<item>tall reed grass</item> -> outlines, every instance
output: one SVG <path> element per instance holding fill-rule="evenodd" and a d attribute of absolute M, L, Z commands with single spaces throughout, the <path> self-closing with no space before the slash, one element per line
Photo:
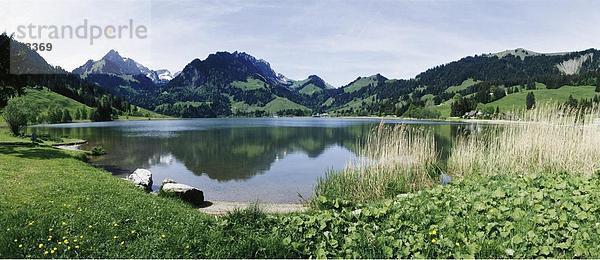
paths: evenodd
<path fill-rule="evenodd" d="M 516 112 L 510 115 L 510 123 L 490 126 L 484 131 L 456 138 L 446 165 L 447 174 L 456 177 L 467 178 L 471 175 L 516 174 L 545 174 L 562 171 L 574 174 L 590 174 L 600 168 L 600 127 L 597 122 L 600 115 L 600 108 L 575 109 L 559 106 L 545 105 L 532 110 Z M 350 165 L 342 171 L 331 172 L 318 181 L 315 190 L 317 196 L 322 195 L 332 198 L 341 198 L 356 201 L 364 201 L 390 197 L 402 193 L 415 191 L 432 185 L 438 182 L 441 162 L 436 153 L 435 141 L 431 132 L 407 126 L 389 126 L 379 125 L 359 148 L 360 160 Z"/>
<path fill-rule="evenodd" d="M 573 109 L 565 107 L 548 105 L 514 114 L 511 119 L 526 123 L 505 125 L 488 132 L 459 138 L 455 142 L 448 164 L 448 170 L 452 175 L 463 176 L 476 173 L 481 174 L 519 174 L 544 173 L 563 171 L 575 174 L 591 174 L 600 167 L 600 127 L 594 122 L 600 115 L 599 108 L 581 109 Z"/>
<path fill-rule="evenodd" d="M 316 187 L 316 195 L 323 195 L 327 197 L 342 198 L 357 201 L 363 201 L 386 197 L 395 194 L 414 191 L 433 184 L 431 172 L 436 169 L 436 153 L 435 144 L 432 133 L 423 129 L 418 129 L 404 125 L 388 126 L 381 124 L 373 130 L 364 143 L 359 144 L 358 153 L 359 160 L 351 163 L 344 170 L 337 172 L 331 171 L 323 178 L 318 180 Z"/>

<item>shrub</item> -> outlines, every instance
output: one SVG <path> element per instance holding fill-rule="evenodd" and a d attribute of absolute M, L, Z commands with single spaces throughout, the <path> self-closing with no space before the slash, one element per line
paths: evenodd
<path fill-rule="evenodd" d="M 24 101 L 20 99 L 13 98 L 7 102 L 7 104 L 3 112 L 3 116 L 10 130 L 15 136 L 19 136 L 23 134 L 27 126 L 28 120 L 28 113 L 26 109 L 26 105 Z"/>
<path fill-rule="evenodd" d="M 106 153 L 105 149 L 101 146 L 94 146 L 91 150 L 91 155 L 96 156 L 105 155 Z"/>

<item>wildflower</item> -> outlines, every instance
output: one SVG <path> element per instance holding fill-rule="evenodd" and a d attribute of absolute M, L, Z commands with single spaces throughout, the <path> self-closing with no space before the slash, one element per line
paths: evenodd
<path fill-rule="evenodd" d="M 435 238 L 430 241 L 434 244 L 438 243 L 437 242 L 437 240 Z"/>
<path fill-rule="evenodd" d="M 81 235 L 80 238 L 81 239 L 84 237 Z"/>
<path fill-rule="evenodd" d="M 69 246 L 68 245 L 67 250 L 70 250 L 71 248 L 71 246 Z"/>
<path fill-rule="evenodd" d="M 92 228 L 92 225 L 89 225 L 88 228 Z"/>
<path fill-rule="evenodd" d="M 79 245 L 76 245 L 75 248 L 78 249 L 79 249 Z"/>
<path fill-rule="evenodd" d="M 47 255 L 49 252 L 48 251 L 44 251 L 44 255 Z"/>
<path fill-rule="evenodd" d="M 121 241 L 120 245 L 124 245 L 124 241 Z"/>
<path fill-rule="evenodd" d="M 22 248 L 24 246 L 21 244 L 19 244 L 19 248 Z"/>
<path fill-rule="evenodd" d="M 76 239 L 75 238 L 73 242 L 75 242 L 75 243 L 79 241 Z"/>
<path fill-rule="evenodd" d="M 61 245 L 63 243 L 60 241 L 58 241 L 58 244 Z"/>
<path fill-rule="evenodd" d="M 38 248 L 43 248 L 44 245 L 40 243 L 38 246 Z"/>
<path fill-rule="evenodd" d="M 164 238 L 167 236 L 163 234 L 162 233 L 161 237 Z"/>
<path fill-rule="evenodd" d="M 437 234 L 437 230 L 436 229 L 432 229 L 429 233 L 431 235 L 436 235 Z"/>
<path fill-rule="evenodd" d="M 53 231 L 53 229 L 51 228 L 49 228 L 49 232 Z"/>
<path fill-rule="evenodd" d="M 117 239 L 117 236 L 114 236 L 113 239 Z"/>
<path fill-rule="evenodd" d="M 17 239 L 14 239 L 14 242 L 17 242 Z"/>
<path fill-rule="evenodd" d="M 119 225 L 116 223 L 115 222 L 114 227 L 117 227 Z"/>
<path fill-rule="evenodd" d="M 50 253 L 53 254 L 54 254 L 55 250 L 51 250 Z"/>
<path fill-rule="evenodd" d="M 66 239 L 63 241 L 64 244 L 68 244 L 69 243 L 68 239 Z"/>

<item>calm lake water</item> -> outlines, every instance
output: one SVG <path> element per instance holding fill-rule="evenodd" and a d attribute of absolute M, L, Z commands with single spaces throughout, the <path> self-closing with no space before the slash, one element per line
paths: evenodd
<path fill-rule="evenodd" d="M 317 179 L 325 175 L 328 170 L 341 169 L 354 159 L 357 145 L 382 120 L 376 119 L 291 118 L 258 118 L 254 119 L 207 119 L 140 121 L 125 121 L 47 125 L 35 127 L 33 131 L 59 137 L 66 136 L 90 141 L 82 148 L 87 149 L 97 145 L 103 146 L 109 154 L 94 159 L 93 163 L 123 178 L 137 168 L 146 168 L 153 172 L 154 189 L 158 189 L 163 179 L 169 178 L 204 190 L 206 200 L 281 202 L 299 202 L 301 197 L 310 198 Z M 389 124 L 405 123 L 415 127 L 432 128 L 441 157 L 447 156 L 453 137 L 460 132 L 476 130 L 477 125 L 456 124 L 445 122 L 398 120 L 384 120 Z"/>

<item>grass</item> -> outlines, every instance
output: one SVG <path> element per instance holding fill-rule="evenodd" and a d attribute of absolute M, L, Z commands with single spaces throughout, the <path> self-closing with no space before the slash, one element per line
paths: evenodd
<path fill-rule="evenodd" d="M 600 116 L 600 110 L 592 109 L 584 112 L 585 116 L 581 116 L 580 111 L 547 105 L 531 111 L 524 111 L 519 114 L 513 115 L 513 120 L 529 121 L 534 123 L 522 124 L 499 128 L 487 133 L 478 134 L 459 139 L 453 148 L 451 157 L 449 161 L 449 171 L 456 175 L 475 172 L 481 174 L 502 174 L 508 172 L 515 174 L 529 174 L 543 172 L 561 172 L 566 171 L 573 174 L 590 175 L 600 168 L 600 128 L 592 123 Z"/>
<path fill-rule="evenodd" d="M 372 84 L 376 85 L 377 81 L 376 76 L 373 76 L 369 77 L 363 77 L 357 80 L 350 85 L 343 88 L 344 92 L 349 93 L 353 93 L 351 92 L 357 91 Z"/>
<path fill-rule="evenodd" d="M 11 133 L 7 127 L 0 126 L 0 145 L 34 145 L 30 137 L 31 136 L 25 137 L 19 137 L 15 136 Z M 65 137 L 57 137 L 39 136 L 37 145 L 51 146 L 67 144 L 71 144 L 84 142 L 84 140 Z"/>
<path fill-rule="evenodd" d="M 446 89 L 445 92 L 452 93 L 458 92 L 474 85 L 482 81 L 475 80 L 471 78 L 469 78 L 461 83 L 460 85 L 455 86 L 451 86 Z"/>
<path fill-rule="evenodd" d="M 19 97 L 19 98 L 23 100 L 28 104 L 28 108 L 35 113 L 38 114 L 47 116 L 50 108 L 53 107 L 57 107 L 61 109 L 68 109 L 71 115 L 73 116 L 77 110 L 84 109 L 88 110 L 88 114 L 94 109 L 79 102 L 67 97 L 61 95 L 44 88 L 45 89 L 26 89 L 25 94 Z"/>
<path fill-rule="evenodd" d="M 276 113 L 282 110 L 291 109 L 311 110 L 310 109 L 287 99 L 285 98 L 277 97 L 265 105 L 263 109 L 270 113 Z"/>
<path fill-rule="evenodd" d="M 323 196 L 363 202 L 375 200 L 393 196 L 397 194 L 411 192 L 430 186 L 433 182 L 430 174 L 436 160 L 435 144 L 431 133 L 403 126 L 389 128 L 381 124 L 369 136 L 364 144 L 360 145 L 358 155 L 361 160 L 349 166 L 341 172 L 331 172 L 323 178 L 318 181 L 315 190 L 316 196 Z"/>
<path fill-rule="evenodd" d="M 200 213 L 195 209 L 177 200 L 150 195 L 128 183 L 77 159 L 79 155 L 47 147 L 0 147 L 0 224 L 0 258 L 198 258 L 244 258 L 277 257 L 282 258 L 295 256 L 270 229 L 274 218 L 262 214 L 239 212 L 218 219 Z"/>
<path fill-rule="evenodd" d="M 564 86 L 557 89 L 545 89 L 527 90 L 523 89 L 522 91 L 508 95 L 503 98 L 487 104 L 486 106 L 499 107 L 501 111 L 508 111 L 525 108 L 525 103 L 526 97 L 529 92 L 533 92 L 535 96 L 536 102 L 538 105 L 544 104 L 565 102 L 571 94 L 576 99 L 581 99 L 585 98 L 588 99 L 592 98 L 597 94 L 594 90 L 595 86 Z"/>
<path fill-rule="evenodd" d="M 312 83 L 305 86 L 301 89 L 300 88 L 299 93 L 303 94 L 310 95 L 323 91 L 322 89 Z"/>
<path fill-rule="evenodd" d="M 251 78 L 249 78 L 244 82 L 240 81 L 236 81 L 231 83 L 231 86 L 244 90 L 253 90 L 262 89 L 266 88 L 266 83 L 260 80 Z"/>

